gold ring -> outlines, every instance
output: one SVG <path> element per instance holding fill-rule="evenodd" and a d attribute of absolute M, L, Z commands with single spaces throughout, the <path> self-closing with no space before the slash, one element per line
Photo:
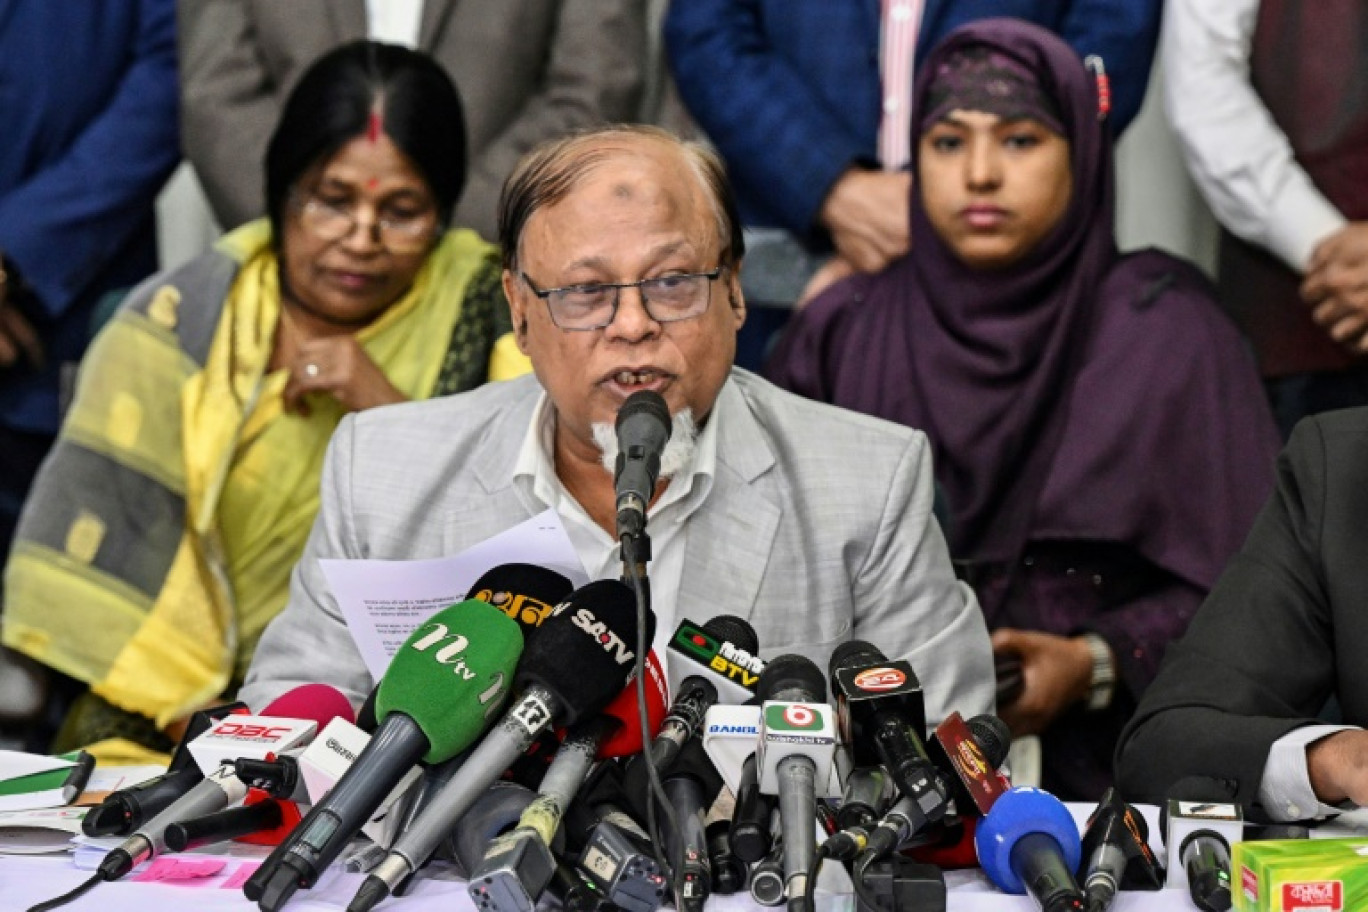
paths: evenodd
<path fill-rule="evenodd" d="M 305 375 L 311 378 L 316 378 L 320 372 L 319 366 L 315 363 L 309 362 L 304 367 L 304 371 Z"/>

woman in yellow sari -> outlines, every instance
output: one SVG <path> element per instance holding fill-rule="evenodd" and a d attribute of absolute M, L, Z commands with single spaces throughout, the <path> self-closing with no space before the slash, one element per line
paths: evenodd
<path fill-rule="evenodd" d="M 286 604 L 289 578 L 318 509 L 318 483 L 326 444 L 343 413 L 456 391 L 527 369 L 511 342 L 496 250 L 469 230 L 446 227 L 465 176 L 465 145 L 459 96 L 441 68 L 419 52 L 373 42 L 355 42 L 323 56 L 302 78 L 283 110 L 266 157 L 268 217 L 233 231 L 203 256 L 136 288 L 97 339 L 83 363 L 73 404 L 25 507 L 5 576 L 3 642 L 83 684 L 53 748 L 94 743 L 106 759 L 168 750 L 188 713 L 235 691 L 263 628 Z"/>

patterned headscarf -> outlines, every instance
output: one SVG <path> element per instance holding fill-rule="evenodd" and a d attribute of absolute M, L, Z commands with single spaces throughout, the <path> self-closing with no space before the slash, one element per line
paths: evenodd
<path fill-rule="evenodd" d="M 1035 120 L 1061 136 L 1066 134 L 1058 103 L 1042 86 L 1036 74 L 1015 57 L 983 45 L 971 45 L 957 50 L 936 63 L 926 90 L 924 113 L 919 129 L 921 134 L 956 110 L 985 112 L 1009 121 L 1024 119 Z"/>

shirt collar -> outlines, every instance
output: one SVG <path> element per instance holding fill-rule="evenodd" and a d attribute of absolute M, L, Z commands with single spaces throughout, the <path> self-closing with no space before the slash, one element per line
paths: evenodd
<path fill-rule="evenodd" d="M 536 512 L 556 505 L 564 489 L 554 470 L 554 449 L 555 409 L 544 389 L 539 396 L 512 471 L 514 485 L 526 499 L 533 500 L 527 506 Z M 706 423 L 700 431 L 691 463 L 674 476 L 659 500 L 648 510 L 648 517 L 676 503 L 682 503 L 689 514 L 704 501 L 712 488 L 716 470 L 718 427 L 726 418 L 728 397 L 720 393 Z"/>

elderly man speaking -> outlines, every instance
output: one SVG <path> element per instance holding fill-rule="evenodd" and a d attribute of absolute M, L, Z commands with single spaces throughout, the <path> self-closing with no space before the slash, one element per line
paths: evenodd
<path fill-rule="evenodd" d="M 800 652 L 824 666 L 834 646 L 855 637 L 911 663 L 925 687 L 927 720 L 934 724 L 954 709 L 967 717 L 992 708 L 994 678 L 986 627 L 971 592 L 955 580 L 944 540 L 933 514 L 931 452 L 922 433 L 792 396 L 732 365 L 736 334 L 746 315 L 738 277 L 743 250 L 735 208 L 721 165 L 711 153 L 652 127 L 608 127 L 534 149 L 509 179 L 499 208 L 504 280 L 518 342 L 536 374 L 468 393 L 355 413 L 343 419 L 331 443 L 322 479 L 321 510 L 292 582 L 290 602 L 262 637 L 241 698 L 256 708 L 301 682 L 326 682 L 360 702 L 373 685 L 318 566 L 323 558 L 429 558 L 458 552 L 550 508 L 558 513 L 590 578 L 616 577 L 619 567 L 611 455 L 614 417 L 629 394 L 650 388 L 665 397 L 675 425 L 649 515 L 654 548 L 651 576 L 659 646 L 681 618 L 700 623 L 723 613 L 747 618 L 758 633 L 762 656 Z"/>

